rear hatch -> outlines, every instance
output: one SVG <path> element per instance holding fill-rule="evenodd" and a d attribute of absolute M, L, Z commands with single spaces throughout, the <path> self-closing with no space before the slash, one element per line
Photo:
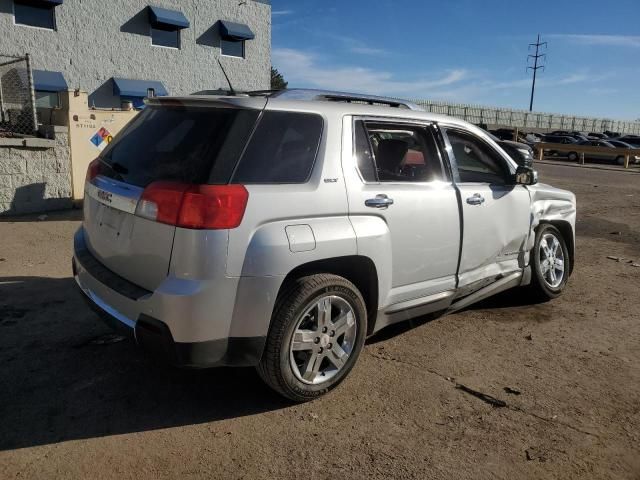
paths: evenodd
<path fill-rule="evenodd" d="M 219 195 L 227 195 L 222 199 L 231 205 L 241 192 L 220 192 L 228 182 L 266 101 L 254 102 L 256 108 L 243 108 L 221 101 L 169 100 L 154 102 L 129 123 L 89 167 L 85 186 L 84 219 L 85 241 L 90 252 L 108 269 L 131 282 L 149 290 L 155 290 L 168 274 L 176 225 L 191 228 L 224 228 L 224 222 L 214 226 L 199 221 L 197 209 L 214 194 L 216 203 L 220 204 Z M 186 213 L 179 209 L 188 202 L 192 209 Z M 236 196 L 229 201 L 229 195 Z"/>

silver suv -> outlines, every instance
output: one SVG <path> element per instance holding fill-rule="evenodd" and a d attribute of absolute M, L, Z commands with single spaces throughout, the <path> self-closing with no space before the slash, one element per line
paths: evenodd
<path fill-rule="evenodd" d="M 129 332 L 140 346 L 182 367 L 255 366 L 265 382 L 285 397 L 299 401 L 312 399 L 335 387 L 352 369 L 367 337 L 391 324 L 428 313 L 455 311 L 510 287 L 527 286 L 532 298 L 551 299 L 562 293 L 572 269 L 574 256 L 575 195 L 539 183 L 531 166 L 518 166 L 483 130 L 457 119 L 424 112 L 416 106 L 384 98 L 314 91 L 291 90 L 280 93 L 155 98 L 114 140 L 89 167 L 86 180 L 83 224 L 74 237 L 73 275 L 89 304 L 108 322 Z"/>

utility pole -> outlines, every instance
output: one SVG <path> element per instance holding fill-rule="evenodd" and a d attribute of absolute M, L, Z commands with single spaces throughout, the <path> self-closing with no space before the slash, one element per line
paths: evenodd
<path fill-rule="evenodd" d="M 529 49 L 535 46 L 535 54 L 533 55 L 529 54 L 527 60 L 533 57 L 534 61 L 534 66 L 527 65 L 527 70 L 533 70 L 533 77 L 531 93 L 529 111 L 532 111 L 533 107 L 533 102 L 535 90 L 536 78 L 538 69 L 543 69 L 544 72 L 545 65 L 539 65 L 541 59 L 545 60 L 546 54 L 540 54 L 540 47 L 546 47 L 548 42 L 540 42 L 540 34 L 538 34 L 536 43 L 529 44 Z"/>

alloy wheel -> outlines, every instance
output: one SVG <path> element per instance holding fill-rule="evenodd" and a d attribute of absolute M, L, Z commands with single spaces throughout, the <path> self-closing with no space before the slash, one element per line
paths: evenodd
<path fill-rule="evenodd" d="M 558 238 L 553 233 L 545 233 L 540 240 L 539 247 L 539 264 L 541 273 L 546 284 L 552 288 L 558 288 L 561 284 L 564 278 L 565 272 L 565 262 L 564 251 Z"/>
<path fill-rule="evenodd" d="M 294 375 L 302 382 L 308 384 L 318 384 L 328 381 L 344 368 L 356 342 L 357 326 L 354 310 L 346 300 L 336 295 L 328 295 L 315 299 L 304 311 L 297 323 L 290 345 L 290 362 Z"/>

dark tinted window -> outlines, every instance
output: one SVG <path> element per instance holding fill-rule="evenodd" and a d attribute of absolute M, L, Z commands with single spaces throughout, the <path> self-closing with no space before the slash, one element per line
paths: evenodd
<path fill-rule="evenodd" d="M 461 182 L 487 183 L 494 184 L 505 184 L 510 176 L 510 171 L 505 161 L 487 144 L 480 139 L 466 132 L 454 131 L 449 130 L 447 133 L 457 165 Z"/>
<path fill-rule="evenodd" d="M 313 114 L 267 111 L 263 115 L 252 137 L 233 177 L 233 183 L 257 183 L 261 184 L 278 183 L 305 183 L 310 176 L 315 160 L 322 133 L 323 121 L 321 117 Z"/>
<path fill-rule="evenodd" d="M 55 29 L 55 6 L 41 2 L 14 0 L 14 11 L 15 23 L 18 24 L 49 29 Z"/>
<path fill-rule="evenodd" d="M 163 28 L 159 26 L 151 27 L 151 33 L 152 45 L 159 46 L 175 48 L 180 48 L 180 30 L 172 28 Z"/>
<path fill-rule="evenodd" d="M 234 41 L 223 39 L 221 41 L 221 53 L 224 55 L 244 58 L 245 54 L 245 41 Z"/>
<path fill-rule="evenodd" d="M 205 107 L 156 107 L 150 106 L 142 112 L 110 143 L 101 156 L 105 165 L 100 173 L 124 182 L 143 187 L 156 180 L 167 180 L 191 183 L 207 183 L 222 184 L 227 183 L 257 119 L 259 112 L 250 110 L 220 109 Z"/>
<path fill-rule="evenodd" d="M 357 121 L 355 124 L 355 152 L 358 169 L 364 181 L 371 182 L 375 182 L 378 180 L 374 161 L 367 131 L 362 121 Z"/>

